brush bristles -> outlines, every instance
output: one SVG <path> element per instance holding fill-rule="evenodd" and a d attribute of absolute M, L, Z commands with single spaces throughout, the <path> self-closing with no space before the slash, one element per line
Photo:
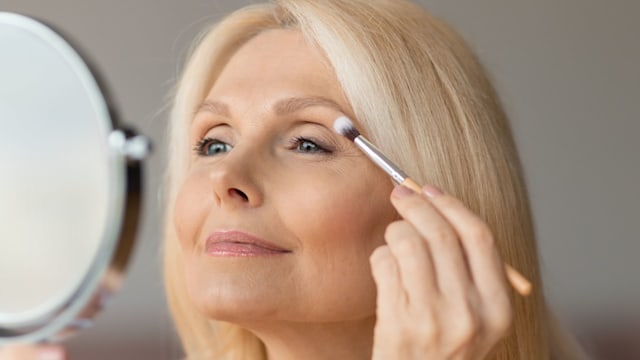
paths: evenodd
<path fill-rule="evenodd" d="M 351 120 L 345 116 L 341 116 L 334 121 L 333 127 L 336 132 L 343 136 L 347 137 L 349 140 L 354 141 L 354 139 L 360 135 L 359 131 L 355 128 Z"/>

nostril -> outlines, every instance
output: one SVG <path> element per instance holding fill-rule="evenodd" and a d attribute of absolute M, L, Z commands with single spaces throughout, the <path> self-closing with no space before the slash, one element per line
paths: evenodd
<path fill-rule="evenodd" d="M 243 192 L 241 190 L 234 188 L 232 188 L 228 190 L 228 192 L 231 197 L 236 196 L 240 196 L 244 201 L 248 201 L 249 200 L 247 195 Z"/>

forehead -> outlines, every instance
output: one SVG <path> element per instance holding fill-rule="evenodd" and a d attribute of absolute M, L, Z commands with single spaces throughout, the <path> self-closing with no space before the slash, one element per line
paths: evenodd
<path fill-rule="evenodd" d="M 311 95 L 322 96 L 333 98 L 337 101 L 341 100 L 342 94 L 339 84 L 332 69 L 322 51 L 317 47 L 310 44 L 299 30 L 290 30 L 278 29 L 268 30 L 254 37 L 241 47 L 230 59 L 211 90 L 210 97 L 220 95 L 226 96 L 249 95 L 263 96 L 270 98 L 274 96 Z"/>

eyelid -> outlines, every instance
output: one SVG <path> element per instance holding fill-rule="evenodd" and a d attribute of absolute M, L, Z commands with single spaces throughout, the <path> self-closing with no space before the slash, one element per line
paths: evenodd
<path fill-rule="evenodd" d="M 203 122 L 198 125 L 192 127 L 190 137 L 196 143 L 206 138 L 209 138 L 222 141 L 230 144 L 235 136 L 233 130 L 229 124 L 222 122 L 211 122 L 205 123 Z"/>
<path fill-rule="evenodd" d="M 344 147 L 340 140 L 340 136 L 333 131 L 328 129 L 322 125 L 318 124 L 320 128 L 310 131 L 304 131 L 304 130 L 296 132 L 299 135 L 294 137 L 301 137 L 308 140 L 318 143 L 318 145 L 322 145 L 327 148 L 334 150 L 339 150 Z"/>
<path fill-rule="evenodd" d="M 196 116 L 191 124 L 190 135 L 192 139 L 197 139 L 198 141 L 206 137 L 212 137 L 210 133 L 215 130 L 216 132 L 221 131 L 226 131 L 232 129 L 230 125 L 226 122 L 220 120 L 212 116 L 203 115 L 204 113 L 199 114 L 204 118 L 200 119 Z M 221 138 L 217 134 L 216 137 Z"/>

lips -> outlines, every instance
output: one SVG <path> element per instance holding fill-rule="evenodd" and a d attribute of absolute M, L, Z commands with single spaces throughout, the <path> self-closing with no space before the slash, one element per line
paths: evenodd
<path fill-rule="evenodd" d="M 208 236 L 205 243 L 205 253 L 210 256 L 223 257 L 239 257 L 268 256 L 282 255 L 292 252 L 258 237 L 241 231 L 233 230 L 227 231 L 215 231 Z"/>

